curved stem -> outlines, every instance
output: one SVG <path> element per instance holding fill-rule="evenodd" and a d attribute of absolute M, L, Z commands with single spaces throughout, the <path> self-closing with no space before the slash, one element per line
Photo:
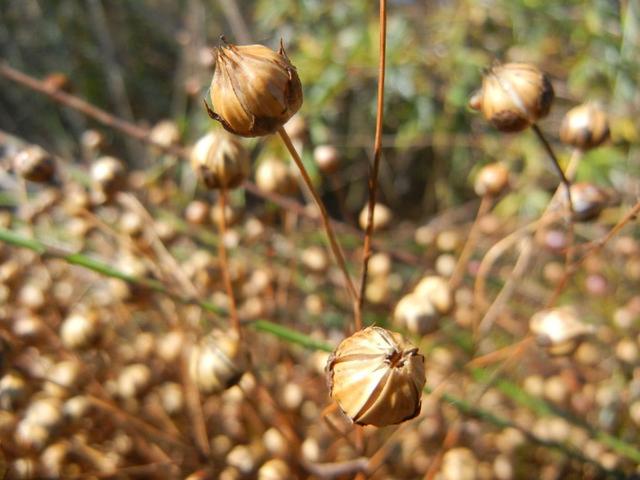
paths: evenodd
<path fill-rule="evenodd" d="M 223 278 L 229 303 L 229 311 L 231 319 L 231 323 L 232 327 L 240 338 L 241 330 L 239 318 L 237 312 L 236 303 L 230 276 L 225 240 L 226 234 L 226 189 L 222 188 L 219 193 L 218 200 L 218 205 L 221 210 L 221 216 L 219 225 L 220 231 L 220 238 L 218 243 L 218 247 Z"/>
<path fill-rule="evenodd" d="M 317 192 L 301 159 L 284 127 L 279 127 L 278 132 L 291 156 L 298 168 L 307 187 L 320 211 L 322 222 L 330 244 L 331 249 L 338 264 L 345 278 L 345 283 L 354 304 L 354 311 L 355 311 L 357 300 L 357 294 L 352 279 L 348 272 L 345 257 L 335 235 L 328 213 L 318 193 Z"/>

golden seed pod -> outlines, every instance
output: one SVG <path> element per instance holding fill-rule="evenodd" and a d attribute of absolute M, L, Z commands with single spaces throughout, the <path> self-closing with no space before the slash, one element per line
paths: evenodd
<path fill-rule="evenodd" d="M 99 335 L 98 326 L 99 322 L 96 314 L 90 310 L 74 312 L 64 320 L 60 328 L 60 337 L 65 347 L 73 349 L 80 349 L 88 347 L 96 340 Z"/>
<path fill-rule="evenodd" d="M 336 146 L 326 144 L 324 145 L 318 145 L 314 150 L 313 154 L 315 163 L 320 171 L 326 174 L 330 174 L 336 172 L 340 165 L 340 156 Z"/>
<path fill-rule="evenodd" d="M 14 410 L 27 398 L 28 390 L 28 385 L 24 378 L 18 372 L 7 372 L 0 380 L 0 409 L 10 411 Z"/>
<path fill-rule="evenodd" d="M 271 459 L 264 463 L 258 471 L 258 480 L 286 480 L 292 478 L 292 474 L 286 462 L 281 459 Z"/>
<path fill-rule="evenodd" d="M 215 50 L 215 69 L 210 88 L 210 93 L 214 111 L 209 110 L 209 115 L 221 123 L 226 130 L 237 135 L 248 137 L 262 136 L 273 133 L 290 119 L 299 109 L 303 101 L 302 87 L 295 68 L 288 59 L 281 41 L 280 49 L 276 52 L 262 45 L 247 45 L 243 46 L 228 44 L 223 45 Z"/>
<path fill-rule="evenodd" d="M 127 399 L 131 399 L 142 395 L 148 388 L 152 380 L 152 373 L 147 365 L 140 363 L 136 363 L 123 368 L 117 379 L 117 391 L 120 397 Z"/>
<path fill-rule="evenodd" d="M 482 197 L 486 195 L 491 196 L 498 196 L 508 187 L 509 181 L 509 171 L 505 166 L 499 163 L 491 163 L 482 167 L 475 180 L 474 189 L 477 195 Z"/>
<path fill-rule="evenodd" d="M 250 357 L 245 345 L 235 332 L 226 332 L 219 330 L 214 330 L 192 348 L 190 359 L 190 375 L 203 393 L 218 393 L 237 384 L 250 365 Z"/>
<path fill-rule="evenodd" d="M 310 246 L 303 250 L 300 256 L 302 264 L 310 271 L 316 273 L 322 273 L 328 268 L 329 260 L 326 252 L 324 248 L 317 246 Z"/>
<path fill-rule="evenodd" d="M 238 187 L 249 176 L 250 165 L 249 154 L 239 141 L 234 137 L 222 131 L 210 132 L 198 140 L 191 153 L 191 164 L 193 169 L 204 184 L 210 189 L 230 189 Z"/>
<path fill-rule="evenodd" d="M 429 275 L 422 278 L 414 289 L 414 293 L 418 296 L 424 298 L 432 304 L 440 314 L 444 315 L 450 313 L 455 305 L 454 296 L 448 282 L 444 277 L 436 275 Z"/>
<path fill-rule="evenodd" d="M 581 150 L 587 150 L 598 146 L 607 140 L 610 134 L 608 116 L 605 112 L 592 103 L 587 103 L 575 107 L 568 111 L 563 119 L 560 130 L 560 139 L 565 143 Z"/>
<path fill-rule="evenodd" d="M 481 98 L 473 97 L 470 106 L 479 106 L 486 119 L 499 130 L 505 132 L 515 132 L 523 130 L 549 113 L 554 96 L 554 90 L 547 76 L 533 65 L 521 63 L 509 63 L 493 67 L 484 77 L 481 94 Z"/>
<path fill-rule="evenodd" d="M 376 202 L 374 206 L 373 223 L 373 230 L 376 231 L 385 229 L 390 223 L 393 217 L 391 209 L 383 204 Z M 367 225 L 369 209 L 368 202 L 359 214 L 359 224 L 362 229 L 365 230 Z"/>
<path fill-rule="evenodd" d="M 398 303 L 394 311 L 393 319 L 399 327 L 407 328 L 412 333 L 418 335 L 425 335 L 433 332 L 438 329 L 440 316 L 431 302 L 425 298 L 414 293 L 410 293 L 402 298 Z"/>
<path fill-rule="evenodd" d="M 124 186 L 125 180 L 125 168 L 121 161 L 114 157 L 108 156 L 103 156 L 98 159 L 92 164 L 90 173 L 92 181 L 99 193 L 106 197 L 109 197 Z"/>
<path fill-rule="evenodd" d="M 359 331 L 342 341 L 329 358 L 326 367 L 331 396 L 338 404 L 344 413 L 355 423 L 362 425 L 384 426 L 401 423 L 418 415 L 420 411 L 422 390 L 426 381 L 425 375 L 424 358 L 417 349 L 399 334 L 376 326 L 372 326 Z"/>
<path fill-rule="evenodd" d="M 584 338 L 595 331 L 592 325 L 583 323 L 579 318 L 578 314 L 574 308 L 570 306 L 565 306 L 557 308 L 549 309 L 540 311 L 533 315 L 530 321 L 530 329 L 536 337 L 538 345 L 544 348 L 551 355 L 557 356 L 570 355 Z"/>
<path fill-rule="evenodd" d="M 90 129 L 83 132 L 81 136 L 80 142 L 83 148 L 88 153 L 94 154 L 96 153 L 105 146 L 106 142 L 105 136 L 99 131 Z"/>
<path fill-rule="evenodd" d="M 38 145 L 30 145 L 18 152 L 13 158 L 13 168 L 16 173 L 27 180 L 40 183 L 45 183 L 50 181 L 53 177 L 55 173 L 55 163 L 52 156 Z"/>
<path fill-rule="evenodd" d="M 610 197 L 608 193 L 597 185 L 586 182 L 571 184 L 570 190 L 573 207 L 573 218 L 577 221 L 588 221 L 596 219 L 600 215 L 601 211 L 609 205 Z"/>
<path fill-rule="evenodd" d="M 289 164 L 274 157 L 269 157 L 259 163 L 255 176 L 257 186 L 262 190 L 272 193 L 277 193 L 281 195 L 288 195 L 293 193 L 296 189 L 297 185 L 295 176 Z"/>
<path fill-rule="evenodd" d="M 178 145 L 181 140 L 181 134 L 178 125 L 172 120 L 162 120 L 152 127 L 149 136 L 149 138 L 153 143 L 163 147 L 168 147 L 172 145 Z"/>

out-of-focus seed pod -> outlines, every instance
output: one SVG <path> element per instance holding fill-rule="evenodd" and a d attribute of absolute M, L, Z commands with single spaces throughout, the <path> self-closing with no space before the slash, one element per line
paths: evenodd
<path fill-rule="evenodd" d="M 67 443 L 63 441 L 58 441 L 45 449 L 40 456 L 40 464 L 43 470 L 47 472 L 47 476 L 53 476 L 57 477 L 61 476 L 68 452 L 69 452 L 69 447 Z"/>
<path fill-rule="evenodd" d="M 521 63 L 509 63 L 492 67 L 484 77 L 482 87 L 481 98 L 474 98 L 473 104 L 481 110 L 486 119 L 499 130 L 505 132 L 515 132 L 523 130 L 549 113 L 554 96 L 553 88 L 547 76 L 533 65 Z"/>
<path fill-rule="evenodd" d="M 573 218 L 577 221 L 588 221 L 596 219 L 604 209 L 609 205 L 610 197 L 605 190 L 594 184 L 586 182 L 580 182 L 571 185 L 570 189 L 573 208 Z"/>
<path fill-rule="evenodd" d="M 377 252 L 370 256 L 368 267 L 368 272 L 370 276 L 375 277 L 384 277 L 388 276 L 391 272 L 392 268 L 392 261 L 390 257 L 387 253 L 382 252 Z"/>
<path fill-rule="evenodd" d="M 226 204 L 224 210 L 224 218 L 226 227 L 232 226 L 238 223 L 242 215 L 242 211 L 240 209 L 233 206 L 229 204 Z M 223 217 L 222 218 L 223 210 L 220 204 L 217 203 L 211 207 L 210 214 L 210 218 L 215 225 L 221 225 Z M 228 243 L 228 239 L 226 239 Z"/>
<path fill-rule="evenodd" d="M 132 238 L 139 238 L 143 234 L 144 230 L 144 219 L 141 215 L 136 212 L 130 211 L 124 211 L 120 217 L 119 222 L 119 226 L 121 231 L 125 234 Z"/>
<path fill-rule="evenodd" d="M 125 185 L 125 169 L 123 164 L 117 158 L 109 156 L 103 156 L 98 159 L 92 164 L 90 173 L 92 181 L 98 193 L 102 196 L 101 200 L 108 199 Z"/>
<path fill-rule="evenodd" d="M 40 183 L 45 183 L 50 181 L 53 177 L 55 173 L 55 163 L 53 157 L 46 151 L 39 146 L 35 145 L 30 145 L 18 152 L 13 158 L 13 168 L 16 173 L 27 180 Z"/>
<path fill-rule="evenodd" d="M 26 382 L 22 376 L 16 372 L 7 372 L 0 380 L 0 409 L 5 410 L 14 410 L 26 399 L 28 390 Z"/>
<path fill-rule="evenodd" d="M 85 131 L 82 133 L 80 141 L 83 148 L 86 152 L 91 154 L 95 154 L 101 149 L 105 146 L 106 141 L 104 135 L 99 131 L 90 129 Z"/>
<path fill-rule="evenodd" d="M 437 235 L 436 240 L 436 246 L 439 251 L 447 253 L 453 252 L 459 248 L 462 242 L 462 237 L 457 231 L 453 230 L 443 230 Z"/>
<path fill-rule="evenodd" d="M 617 358 L 621 361 L 625 363 L 633 366 L 637 365 L 640 359 L 640 352 L 638 346 L 635 341 L 629 338 L 623 338 L 616 344 L 615 349 L 615 354 Z"/>
<path fill-rule="evenodd" d="M 479 196 L 499 196 L 508 187 L 509 181 L 509 170 L 502 164 L 497 162 L 488 164 L 482 167 L 475 180 L 474 187 L 475 193 Z"/>
<path fill-rule="evenodd" d="M 217 393 L 237 384 L 240 379 L 250 366 L 250 358 L 246 346 L 234 331 L 224 332 L 220 330 L 214 330 L 197 344 L 193 346 L 190 358 L 190 375 L 203 393 Z"/>
<path fill-rule="evenodd" d="M 166 382 L 159 387 L 159 395 L 161 404 L 166 413 L 170 415 L 176 415 L 182 410 L 184 403 L 184 397 L 181 385 L 174 382 Z"/>
<path fill-rule="evenodd" d="M 287 480 L 292 478 L 292 473 L 286 463 L 281 459 L 271 459 L 262 465 L 258 472 L 258 480 Z"/>
<path fill-rule="evenodd" d="M 307 124 L 303 116 L 298 113 L 292 116 L 290 120 L 284 125 L 285 130 L 292 140 L 293 142 L 302 143 L 304 142 L 306 138 L 308 133 Z"/>
<path fill-rule="evenodd" d="M 442 463 L 441 472 L 443 480 L 475 480 L 477 477 L 478 461 L 471 450 L 463 447 L 460 447 L 447 450 L 442 459 Z"/>
<path fill-rule="evenodd" d="M 197 225 L 203 225 L 207 223 L 209 219 L 209 215 L 210 207 L 208 203 L 200 200 L 192 200 L 187 206 L 185 210 L 185 218 L 189 223 Z"/>
<path fill-rule="evenodd" d="M 329 263 L 326 251 L 322 247 L 316 246 L 312 246 L 303 250 L 301 254 L 301 261 L 311 272 L 322 273 L 327 269 Z"/>
<path fill-rule="evenodd" d="M 49 368 L 46 375 L 47 380 L 43 386 L 43 390 L 51 395 L 51 396 L 61 398 L 68 396 L 69 390 L 77 384 L 80 376 L 80 365 L 78 362 L 71 360 L 67 360 L 56 363 Z"/>
<path fill-rule="evenodd" d="M 564 306 L 558 308 L 548 309 L 540 311 L 533 315 L 530 321 L 530 328 L 532 332 L 536 337 L 538 345 L 544 348 L 549 354 L 559 356 L 571 354 L 585 337 L 594 332 L 594 327 L 581 321 L 578 314 L 572 306 Z"/>
<path fill-rule="evenodd" d="M 257 186 L 262 190 L 272 193 L 277 193 L 283 195 L 288 195 L 292 193 L 296 190 L 297 185 L 295 177 L 288 163 L 273 157 L 268 157 L 259 163 L 255 176 Z"/>
<path fill-rule="evenodd" d="M 65 319 L 60 328 L 60 335 L 62 342 L 67 348 L 76 349 L 81 349 L 89 347 L 99 336 L 98 319 L 95 311 L 87 309 L 83 309 L 75 312 L 70 315 Z"/>
<path fill-rule="evenodd" d="M 261 459 L 263 452 L 259 445 L 255 444 L 250 445 L 237 445 L 230 450 L 226 457 L 226 460 L 229 465 L 234 467 L 246 476 L 255 470 Z"/>
<path fill-rule="evenodd" d="M 147 365 L 140 363 L 129 365 L 122 370 L 117 380 L 117 389 L 118 393 L 122 398 L 129 399 L 135 398 L 143 394 L 148 388 L 151 382 L 152 376 L 151 371 Z"/>
<path fill-rule="evenodd" d="M 438 274 L 444 277 L 450 277 L 453 273 L 455 269 L 456 263 L 456 257 L 452 254 L 446 253 L 438 256 L 435 261 L 435 269 Z"/>
<path fill-rule="evenodd" d="M 417 416 L 420 411 L 422 390 L 426 381 L 425 375 L 424 358 L 417 349 L 397 333 L 379 327 L 372 326 L 359 331 L 342 341 L 327 361 L 327 372 L 331 395 L 346 415 L 355 423 L 362 425 L 386 426 L 403 422 Z"/>
<path fill-rule="evenodd" d="M 609 137 L 610 132 L 609 127 L 609 123 L 607 114 L 593 103 L 587 103 L 575 107 L 568 111 L 563 119 L 560 130 L 560 139 L 565 143 L 581 150 L 587 150 L 598 146 L 605 142 Z"/>
<path fill-rule="evenodd" d="M 278 52 L 261 45 L 249 45 L 243 46 L 228 44 L 222 45 L 215 50 L 215 69 L 210 88 L 211 99 L 214 111 L 209 111 L 210 116 L 221 123 L 224 128 L 230 132 L 241 136 L 250 137 L 266 135 L 274 132 L 288 121 L 299 109 L 303 101 L 302 87 L 295 68 L 288 59 L 282 43 Z"/>
<path fill-rule="evenodd" d="M 440 314 L 445 315 L 451 312 L 454 306 L 454 298 L 453 293 L 447 281 L 444 277 L 433 275 L 428 275 L 421 279 L 414 289 L 415 294 L 428 300 L 436 309 Z"/>
<path fill-rule="evenodd" d="M 326 174 L 336 173 L 340 165 L 340 156 L 336 146 L 326 144 L 324 145 L 318 145 L 314 150 L 313 154 L 315 163 L 320 171 Z"/>
<path fill-rule="evenodd" d="M 394 320 L 399 327 L 406 328 L 412 333 L 418 335 L 425 335 L 433 332 L 438 329 L 440 316 L 431 302 L 425 298 L 414 293 L 410 293 L 402 298 L 398 303 L 394 311 Z"/>
<path fill-rule="evenodd" d="M 393 217 L 392 211 L 386 205 L 379 203 L 375 203 L 374 207 L 373 222 L 373 230 L 376 231 L 385 229 L 390 223 Z M 368 217 L 369 207 L 367 203 L 359 215 L 359 225 L 364 230 L 366 229 Z"/>
<path fill-rule="evenodd" d="M 73 421 L 81 419 L 87 415 L 91 408 L 91 403 L 88 397 L 81 395 L 77 395 L 67 400 L 64 404 L 62 410 L 64 417 L 68 419 Z"/>
<path fill-rule="evenodd" d="M 172 145 L 179 145 L 181 138 L 181 134 L 178 125 L 172 120 L 162 120 L 152 127 L 149 136 L 149 138 L 153 143 L 163 147 L 168 147 Z"/>
<path fill-rule="evenodd" d="M 192 167 L 202 182 L 210 189 L 231 189 L 239 187 L 249 174 L 250 166 L 249 153 L 235 137 L 223 131 L 212 131 L 198 140 L 191 152 L 190 158 Z"/>

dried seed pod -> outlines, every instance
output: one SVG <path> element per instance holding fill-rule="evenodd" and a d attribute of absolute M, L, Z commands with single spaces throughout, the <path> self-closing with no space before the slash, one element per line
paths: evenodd
<path fill-rule="evenodd" d="M 60 335 L 62 342 L 67 348 L 76 349 L 81 349 L 89 346 L 99 337 L 98 321 L 97 316 L 94 311 L 90 310 L 74 312 L 65 319 L 60 328 Z"/>
<path fill-rule="evenodd" d="M 226 332 L 219 330 L 214 330 L 197 345 L 192 347 L 190 359 L 190 375 L 203 393 L 217 393 L 237 384 L 241 377 L 249 367 L 250 363 L 249 353 L 245 345 L 235 332 Z"/>
<path fill-rule="evenodd" d="M 581 150 L 587 150 L 598 146 L 607 140 L 610 134 L 608 118 L 607 114 L 593 103 L 587 103 L 575 107 L 568 111 L 563 119 L 560 130 L 560 139 L 565 143 Z"/>
<path fill-rule="evenodd" d="M 326 369 L 332 398 L 336 401 L 344 413 L 355 423 L 362 425 L 384 426 L 403 422 L 417 416 L 420 411 L 422 390 L 426 381 L 425 375 L 424 358 L 415 347 L 398 334 L 373 325 L 357 332 L 341 342 L 328 360 Z"/>
<path fill-rule="evenodd" d="M 211 99 L 214 111 L 208 110 L 210 116 L 221 123 L 227 131 L 241 136 L 250 137 L 266 135 L 274 132 L 288 121 L 299 109 L 303 101 L 302 87 L 295 68 L 290 62 L 281 41 L 280 50 L 276 52 L 262 45 L 248 45 L 244 46 L 225 44 L 215 50 L 215 69 L 210 88 Z"/>
<path fill-rule="evenodd" d="M 96 130 L 89 129 L 82 133 L 80 141 L 82 146 L 86 151 L 88 153 L 94 154 L 104 147 L 106 142 L 104 135 L 100 132 Z"/>
<path fill-rule="evenodd" d="M 15 410 L 27 397 L 28 387 L 26 382 L 22 376 L 16 372 L 7 372 L 0 380 L 0 409 L 5 410 Z"/>
<path fill-rule="evenodd" d="M 255 173 L 256 183 L 261 190 L 282 195 L 288 195 L 294 192 L 297 186 L 296 179 L 290 167 L 287 163 L 272 157 L 270 157 L 260 162 Z"/>
<path fill-rule="evenodd" d="M 137 397 L 143 394 L 148 388 L 152 379 L 152 373 L 147 365 L 140 363 L 136 363 L 123 368 L 117 380 L 117 390 L 119 395 L 125 399 L 129 399 Z"/>
<path fill-rule="evenodd" d="M 318 145 L 314 150 L 313 154 L 314 160 L 319 170 L 324 173 L 327 174 L 335 173 L 338 169 L 340 164 L 340 156 L 336 147 L 332 145 Z"/>
<path fill-rule="evenodd" d="M 305 267 L 311 271 L 317 273 L 322 273 L 327 269 L 329 262 L 326 252 L 322 247 L 316 246 L 310 246 L 303 250 L 301 254 L 301 260 Z"/>
<path fill-rule="evenodd" d="M 16 173 L 27 180 L 40 183 L 45 183 L 50 181 L 53 177 L 55 173 L 55 163 L 53 157 L 46 151 L 37 145 L 30 145 L 18 152 L 13 158 L 13 168 Z"/>
<path fill-rule="evenodd" d="M 444 277 L 435 275 L 429 275 L 422 278 L 418 284 L 414 287 L 414 293 L 419 296 L 424 298 L 432 304 L 440 314 L 446 315 L 451 312 L 454 306 L 454 296 L 448 282 Z"/>
<path fill-rule="evenodd" d="M 441 471 L 443 480 L 475 480 L 477 478 L 478 461 L 472 451 L 467 448 L 461 447 L 457 447 L 446 451 L 442 458 L 442 464 Z"/>
<path fill-rule="evenodd" d="M 376 231 L 385 229 L 390 223 L 393 217 L 393 214 L 390 208 L 383 204 L 376 202 L 374 206 L 373 223 L 373 230 Z M 359 216 L 359 225 L 364 230 L 366 229 L 369 209 L 367 204 L 362 210 Z"/>
<path fill-rule="evenodd" d="M 579 318 L 578 314 L 574 308 L 570 306 L 564 306 L 562 307 L 543 310 L 533 315 L 530 321 L 530 329 L 537 339 L 537 343 L 542 347 L 546 349 L 549 354 L 554 355 L 570 355 L 584 338 L 586 336 L 594 332 L 594 328 L 590 325 L 583 323 Z"/>
<path fill-rule="evenodd" d="M 505 132 L 515 132 L 523 130 L 548 114 L 554 97 L 553 88 L 547 76 L 533 65 L 521 63 L 507 63 L 507 64 L 495 66 L 488 71 L 483 80 L 481 99 L 475 99 L 473 104 L 479 106 L 486 119 L 490 122 L 499 130 Z"/>
<path fill-rule="evenodd" d="M 610 197 L 605 190 L 594 184 L 586 182 L 571 184 L 570 190 L 573 207 L 573 218 L 577 221 L 588 221 L 596 219 L 603 209 L 609 205 Z"/>
<path fill-rule="evenodd" d="M 491 196 L 498 196 L 508 187 L 509 181 L 509 171 L 502 163 L 491 163 L 482 167 L 475 180 L 474 189 L 477 195 L 482 197 L 486 195 Z"/>
<path fill-rule="evenodd" d="M 292 478 L 292 474 L 286 462 L 281 459 L 271 459 L 262 465 L 258 472 L 258 480 L 286 480 Z"/>
<path fill-rule="evenodd" d="M 212 131 L 198 140 L 191 152 L 191 166 L 203 183 L 210 189 L 218 189 L 222 188 L 231 189 L 238 187 L 249 176 L 250 165 L 249 154 L 237 139 L 223 131 Z"/>
<path fill-rule="evenodd" d="M 98 193 L 107 198 L 111 197 L 115 192 L 123 187 L 125 182 L 125 169 L 121 161 L 114 157 L 109 156 L 105 156 L 98 159 L 92 164 L 90 174 L 93 182 Z"/>
<path fill-rule="evenodd" d="M 173 120 L 163 120 L 154 125 L 149 134 L 149 138 L 153 143 L 163 147 L 168 147 L 172 145 L 179 145 L 181 138 L 181 134 L 178 125 Z"/>
<path fill-rule="evenodd" d="M 394 311 L 394 320 L 398 326 L 406 328 L 412 333 L 418 335 L 425 335 L 433 332 L 438 329 L 440 316 L 431 302 L 425 298 L 414 293 L 410 293 L 402 298 L 398 303 Z"/>

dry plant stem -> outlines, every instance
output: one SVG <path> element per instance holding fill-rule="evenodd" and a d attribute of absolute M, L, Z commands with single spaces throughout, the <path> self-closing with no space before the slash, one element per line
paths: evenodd
<path fill-rule="evenodd" d="M 481 200 L 476 217 L 472 225 L 453 273 L 449 281 L 450 287 L 454 290 L 459 286 L 463 279 L 469 259 L 470 259 L 478 238 L 480 220 L 490 211 L 493 202 L 491 197 L 487 195 L 484 195 Z"/>
<path fill-rule="evenodd" d="M 240 338 L 241 335 L 241 328 L 236 306 L 236 302 L 231 281 L 226 247 L 225 243 L 226 231 L 226 221 L 227 193 L 226 188 L 222 188 L 219 193 L 218 198 L 219 207 L 222 213 L 219 225 L 220 229 L 220 236 L 218 244 L 218 248 L 223 279 L 228 299 L 231 325 Z"/>
<path fill-rule="evenodd" d="M 386 57 L 386 26 L 387 22 L 386 7 L 386 0 L 380 0 L 379 5 L 379 61 L 376 118 L 373 165 L 370 171 L 368 179 L 368 207 L 363 252 L 360 286 L 354 321 L 356 331 L 362 329 L 362 311 L 364 302 L 369 260 L 371 255 L 371 241 L 373 233 L 373 223 L 379 168 L 382 152 L 382 132 L 384 108 L 384 92 Z"/>
<path fill-rule="evenodd" d="M 357 302 L 357 294 L 346 265 L 344 255 L 335 235 L 328 213 L 320 197 L 315 188 L 301 159 L 284 127 L 279 127 L 278 132 L 286 147 L 298 168 L 308 189 L 312 195 L 314 200 L 320 211 L 322 222 L 330 244 L 330 246 L 338 264 L 345 278 L 345 283 L 354 304 L 354 309 Z"/>

